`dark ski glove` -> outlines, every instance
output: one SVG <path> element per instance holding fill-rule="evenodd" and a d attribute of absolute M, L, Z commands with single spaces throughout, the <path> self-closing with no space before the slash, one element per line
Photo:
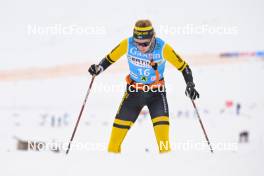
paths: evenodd
<path fill-rule="evenodd" d="M 104 70 L 102 66 L 100 65 L 93 64 L 93 66 L 92 64 L 88 70 L 89 72 L 92 76 L 96 75 L 97 76 L 98 75 Z"/>
<path fill-rule="evenodd" d="M 199 94 L 196 90 L 195 88 L 195 84 L 192 82 L 188 82 L 186 88 L 185 92 L 186 96 L 190 97 L 193 101 L 194 100 L 197 98 L 199 98 Z"/>

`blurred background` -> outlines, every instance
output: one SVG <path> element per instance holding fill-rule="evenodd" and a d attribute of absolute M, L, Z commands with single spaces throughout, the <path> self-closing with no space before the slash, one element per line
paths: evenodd
<path fill-rule="evenodd" d="M 49 0 L 43 1 L 23 0 L 0 1 L 0 151 L 1 175 L 54 175 L 93 174 L 100 175 L 111 174 L 142 175 L 149 174 L 156 175 L 165 174 L 172 175 L 177 174 L 192 175 L 196 174 L 211 175 L 263 175 L 262 166 L 264 154 L 264 134 L 263 125 L 264 103 L 263 84 L 264 68 L 264 48 L 263 1 L 259 0 L 185 1 L 166 0 L 160 1 L 125 1 L 117 0 L 105 1 L 77 0 L 73 1 Z M 210 152 L 190 100 L 184 95 L 185 83 L 181 73 L 167 63 L 165 75 L 171 122 L 170 136 L 174 151 L 163 156 L 158 153 L 153 129 L 147 107 L 143 109 L 136 123 L 129 132 L 124 142 L 121 155 L 107 154 L 106 149 L 114 118 L 125 89 L 125 77 L 129 72 L 125 56 L 96 78 L 74 140 L 76 142 L 67 158 L 64 152 L 72 132 L 91 78 L 87 71 L 91 64 L 97 63 L 123 39 L 131 36 L 134 23 L 140 19 L 148 19 L 152 21 L 156 34 L 171 45 L 191 66 L 196 86 L 201 96 L 196 102 L 207 132 L 215 150 L 214 155 Z"/>

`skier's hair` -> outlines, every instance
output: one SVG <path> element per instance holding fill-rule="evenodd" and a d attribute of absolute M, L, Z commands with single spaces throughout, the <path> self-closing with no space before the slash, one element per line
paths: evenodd
<path fill-rule="evenodd" d="M 146 20 L 139 20 L 135 23 L 135 27 L 152 27 L 152 24 L 150 20 L 144 19 Z"/>

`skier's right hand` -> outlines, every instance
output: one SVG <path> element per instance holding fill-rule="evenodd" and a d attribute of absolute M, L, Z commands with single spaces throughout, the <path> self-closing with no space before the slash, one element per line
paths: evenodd
<path fill-rule="evenodd" d="M 92 76 L 97 75 L 95 76 L 99 75 L 103 70 L 103 67 L 100 65 L 93 64 L 93 66 L 92 64 L 88 70 L 89 72 Z"/>

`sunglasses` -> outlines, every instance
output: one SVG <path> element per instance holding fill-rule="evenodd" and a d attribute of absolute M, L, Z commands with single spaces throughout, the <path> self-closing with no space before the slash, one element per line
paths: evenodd
<path fill-rule="evenodd" d="M 134 41 L 137 46 L 139 46 L 146 47 L 150 45 L 151 41 L 147 42 L 144 42 L 142 43 Z"/>

